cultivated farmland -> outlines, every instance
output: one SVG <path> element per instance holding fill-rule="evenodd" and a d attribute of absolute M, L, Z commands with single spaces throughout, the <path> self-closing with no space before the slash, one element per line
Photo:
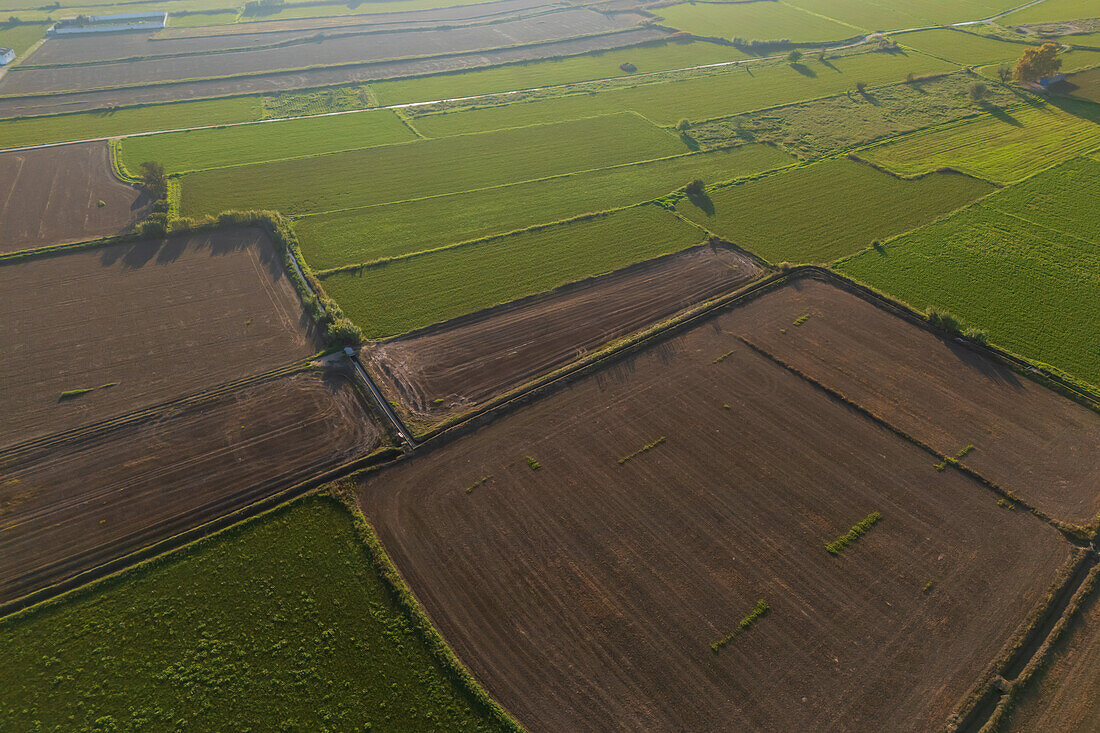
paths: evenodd
<path fill-rule="evenodd" d="M 424 456 L 367 478 L 359 500 L 401 571 L 459 655 L 519 721 L 540 729 L 586 729 L 612 718 L 634 728 L 700 729 L 718 719 L 733 728 L 926 730 L 937 727 L 1041 600 L 1071 550 L 1058 533 L 1033 515 L 999 508 L 995 494 L 957 470 L 936 472 L 931 455 L 745 345 L 722 327 L 731 313 L 651 347 Z M 883 519 L 837 558 L 824 547 L 876 510 Z M 710 645 L 729 636 L 761 598 L 770 609 L 716 653 Z"/>
<path fill-rule="evenodd" d="M 158 240 L 129 242 L 0 264 L 0 288 L 5 293 L 0 320 L 0 380 L 6 387 L 0 431 L 0 446 L 95 422 L 279 367 L 313 354 L 321 347 L 315 329 L 283 267 L 282 260 L 267 236 L 259 229 L 231 228 Z"/>
<path fill-rule="evenodd" d="M 1009 188 L 979 205 L 839 264 L 839 270 L 921 309 L 932 306 L 952 312 L 967 324 L 985 330 L 995 343 L 1020 355 L 1051 365 L 1093 385 L 1100 384 L 1100 335 L 1094 325 L 1100 320 L 1100 287 L 1095 274 L 1100 271 L 1100 255 L 1096 252 L 1097 208 L 1083 202 L 1096 200 L 1097 162 L 1087 159 L 1050 170 L 1019 188 Z"/>
<path fill-rule="evenodd" d="M 701 231 L 653 205 L 590 218 L 410 256 L 327 276 L 321 281 L 326 291 L 340 303 L 345 313 L 362 328 L 369 338 L 385 338 L 620 268 L 639 261 L 675 252 L 701 242 L 705 237 Z"/>
<path fill-rule="evenodd" d="M 3 456 L 6 471 L 0 487 L 0 518 L 6 530 L 0 536 L 0 603 L 66 579 L 221 516 L 269 494 L 371 452 L 383 439 L 382 429 L 364 413 L 353 388 L 339 374 L 317 375 L 307 373 L 253 386 L 213 399 L 162 411 L 110 431 Z"/>
<path fill-rule="evenodd" d="M 400 404 L 413 415 L 436 418 L 466 409 L 551 370 L 614 339 L 644 328 L 683 309 L 736 289 L 761 272 L 747 256 L 721 245 L 707 245 L 647 262 L 467 316 L 370 347 L 369 360 L 384 377 Z"/>
<path fill-rule="evenodd" d="M 0 254 L 47 245 L 78 241 L 121 233 L 149 213 L 147 198 L 135 187 L 118 180 L 111 171 L 106 143 L 88 143 L 44 149 L 0 153 Z"/>
<path fill-rule="evenodd" d="M 791 164 L 794 160 L 777 149 L 762 145 L 747 145 L 738 148 L 683 155 L 652 161 L 583 172 L 511 185 L 304 217 L 294 224 L 305 256 L 313 268 L 321 270 L 393 257 L 596 212 L 631 205 L 658 198 L 696 178 L 707 181 L 719 181 L 750 175 Z"/>
<path fill-rule="evenodd" d="M 97 585 L 63 603 L 43 607 L 0 624 L 0 638 L 8 662 L 0 670 L 6 721 L 17 727 L 97 727 L 109 718 L 121 726 L 270 727 L 414 727 L 489 731 L 508 729 L 454 683 L 433 655 L 414 621 L 398 606 L 357 535 L 349 513 L 327 501 L 313 500 L 285 509 L 133 572 Z"/>
<path fill-rule="evenodd" d="M 476 189 L 687 152 L 683 141 L 634 114 L 623 113 L 590 119 L 466 136 L 447 140 L 427 140 L 302 159 L 242 166 L 190 174 L 182 178 L 181 212 L 186 216 L 217 213 L 226 209 L 275 208 L 289 215 L 329 211 Z"/>
<path fill-rule="evenodd" d="M 748 3 L 698 3 L 691 2 L 671 5 L 656 10 L 667 25 L 704 37 L 712 36 L 764 41 L 786 39 L 796 42 L 836 41 L 861 35 L 861 28 L 836 22 L 783 3 L 756 2 Z"/>
<path fill-rule="evenodd" d="M 1002 182 L 1015 181 L 1100 146 L 1100 127 L 1090 118 L 1073 115 L 1074 106 L 1064 103 L 1067 111 L 1054 106 L 1024 106 L 995 111 L 987 116 L 916 133 L 862 152 L 863 157 L 903 175 L 917 175 L 947 166 L 980 177 Z"/>
<path fill-rule="evenodd" d="M 959 174 L 932 174 L 915 181 L 900 180 L 871 167 L 850 160 L 840 159 L 799 167 L 756 180 L 708 190 L 707 197 L 682 198 L 676 211 L 719 235 L 773 262 L 827 262 L 868 247 L 873 240 L 884 239 L 921 226 L 995 190 L 988 184 Z"/>
<path fill-rule="evenodd" d="M 1027 47 L 1026 45 L 1007 42 L 956 29 L 935 29 L 899 35 L 894 37 L 897 42 L 907 47 L 961 64 L 969 66 L 977 66 L 1002 61 L 1014 60 L 1020 56 Z"/>
<path fill-rule="evenodd" d="M 1019 6 L 1018 0 L 967 0 L 963 3 L 956 0 L 917 0 L 900 4 L 883 0 L 794 0 L 793 6 L 871 30 L 886 30 L 917 27 L 983 19 Z"/>

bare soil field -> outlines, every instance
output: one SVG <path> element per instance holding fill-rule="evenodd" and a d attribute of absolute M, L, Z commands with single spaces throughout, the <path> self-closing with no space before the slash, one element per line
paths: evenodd
<path fill-rule="evenodd" d="M 0 254 L 47 245 L 79 241 L 121 233 L 148 214 L 148 199 L 139 188 L 120 181 L 112 173 L 106 142 L 0 153 Z"/>
<path fill-rule="evenodd" d="M 265 233 L 255 228 L 236 227 L 158 240 L 131 242 L 0 264 L 0 344 L 0 380 L 6 394 L 0 404 L 0 447 L 103 420 L 292 363 L 316 353 L 321 345 L 313 323 L 284 270 L 282 260 Z M 63 398 L 62 392 L 86 389 L 91 391 Z"/>
<path fill-rule="evenodd" d="M 92 439 L 57 446 L 7 462 L 0 483 L 0 602 L 9 601 L 216 518 L 274 492 L 372 451 L 383 439 L 382 429 L 367 415 L 350 385 L 340 375 L 307 372 L 246 388 L 212 402 L 171 411 Z"/>
<path fill-rule="evenodd" d="M 357 63 L 488 50 L 610 32 L 637 25 L 637 17 L 620 15 L 608 16 L 583 8 L 574 8 L 551 14 L 482 26 L 375 34 L 366 37 L 358 35 L 329 37 L 309 43 L 292 44 L 279 47 L 138 60 L 121 63 L 86 64 L 73 66 L 22 69 L 17 67 L 0 79 L 0 95 L 36 94 L 46 92 L 84 91 L 122 86 L 139 86 L 154 83 L 305 68 L 313 66 Z M 201 52 L 204 41 L 196 39 L 183 42 Z"/>
<path fill-rule="evenodd" d="M 1063 637 L 1053 649 L 1046 668 L 1036 676 L 1018 699 L 1015 707 L 999 730 L 1011 733 L 1063 733 L 1067 731 L 1100 731 L 1100 592 L 1094 589 Z"/>
<path fill-rule="evenodd" d="M 944 454 L 953 455 L 969 444 L 975 446 L 963 462 L 990 480 L 1061 521 L 1086 524 L 1100 512 L 1100 416 L 964 346 L 908 324 L 855 295 L 817 280 L 803 279 L 789 287 L 723 315 L 716 322 L 723 330 L 743 337 Z M 807 313 L 809 317 L 797 327 L 791 323 Z"/>
<path fill-rule="evenodd" d="M 435 419 L 464 410 L 531 379 L 572 361 L 588 351 L 668 317 L 678 311 L 731 290 L 760 275 L 760 269 L 748 256 L 722 245 L 704 245 L 470 315 L 368 347 L 364 351 L 401 407 L 417 417 Z"/>
<path fill-rule="evenodd" d="M 1072 548 L 1054 529 L 1030 513 L 1000 508 L 995 494 L 958 471 L 935 472 L 927 453 L 743 344 L 711 319 L 675 337 L 659 342 L 434 450 L 365 478 L 359 501 L 393 559 L 443 635 L 491 694 L 531 730 L 936 730 L 1047 592 Z M 837 557 L 824 548 L 874 511 L 883 518 Z M 760 599 L 770 608 L 747 629 L 736 630 Z M 710 646 L 732 634 L 717 653 Z"/>
<path fill-rule="evenodd" d="M 501 49 L 415 59 L 375 62 L 331 68 L 317 68 L 147 86 L 42 95 L 0 97 L 0 119 L 22 116 L 43 115 L 102 109 L 117 106 L 263 93 L 472 69 L 500 64 L 579 54 L 629 46 L 668 38 L 669 32 L 651 27 L 643 27 L 615 33 Z"/>

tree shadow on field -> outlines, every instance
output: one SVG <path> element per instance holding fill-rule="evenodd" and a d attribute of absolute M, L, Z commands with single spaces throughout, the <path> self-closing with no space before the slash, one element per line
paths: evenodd
<path fill-rule="evenodd" d="M 1022 389 L 1023 385 L 1018 375 L 1008 367 L 1001 364 L 978 350 L 955 340 L 954 336 L 939 335 L 941 339 L 950 351 L 961 363 L 978 372 L 991 381 L 1018 389 Z"/>
<path fill-rule="evenodd" d="M 705 191 L 700 191 L 696 192 L 687 192 L 687 197 L 690 202 L 705 213 L 709 217 L 714 216 L 716 211 L 713 201 Z"/>
<path fill-rule="evenodd" d="M 817 73 L 806 65 L 800 62 L 799 62 L 789 64 L 791 68 L 800 74 L 807 77 L 813 78 L 817 78 Z"/>
<path fill-rule="evenodd" d="M 1023 123 L 1013 116 L 1006 110 L 998 106 L 984 100 L 979 102 L 979 106 L 986 112 L 998 120 L 1016 127 L 1024 127 Z"/>

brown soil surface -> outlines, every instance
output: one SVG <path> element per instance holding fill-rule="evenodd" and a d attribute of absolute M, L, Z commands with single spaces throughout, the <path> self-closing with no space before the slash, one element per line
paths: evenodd
<path fill-rule="evenodd" d="M 805 280 L 733 311 L 716 321 L 725 331 L 742 336 L 946 455 L 954 455 L 968 444 L 976 447 L 962 462 L 989 479 L 1064 522 L 1086 522 L 1100 512 L 1100 416 L 968 348 L 911 325 L 852 294 L 815 280 Z M 810 316 L 800 327 L 792 323 L 804 313 Z"/>
<path fill-rule="evenodd" d="M 335 68 L 321 68 L 160 85 L 36 96 L 0 98 L 0 119 L 26 115 L 42 115 L 108 108 L 115 105 L 129 105 L 280 91 L 338 84 L 387 79 L 468 69 L 611 49 L 668 38 L 669 33 L 651 26 L 609 34 L 549 43 L 538 43 L 515 48 L 409 60 L 376 62 Z"/>
<path fill-rule="evenodd" d="M 306 373 L 251 387 L 212 403 L 169 412 L 90 441 L 58 446 L 6 466 L 0 481 L 0 601 L 7 601 L 59 581 L 213 519 L 271 493 L 370 452 L 380 443 L 382 431 L 365 413 L 355 393 L 341 376 Z"/>
<path fill-rule="evenodd" d="M 937 729 L 1039 602 L 1072 552 L 1059 533 L 1029 513 L 1000 508 L 995 494 L 958 471 L 934 471 L 929 454 L 745 346 L 712 319 L 575 382 L 462 438 L 366 478 L 359 502 L 405 578 L 449 643 L 495 698 L 533 730 L 854 730 L 925 731 Z M 874 510 L 884 519 L 836 558 L 823 548 Z M 734 631 L 759 598 L 772 609 L 716 655 L 709 646 Z M 662 436 L 665 442 L 623 464 L 618 460 Z"/>
<path fill-rule="evenodd" d="M 1064 733 L 1068 731 L 1100 731 L 1100 592 L 1095 589 L 1050 655 L 1046 669 L 1034 677 L 1018 700 L 1015 710 L 1009 715 L 1007 723 L 999 729 L 1010 733 Z"/>
<path fill-rule="evenodd" d="M 87 249 L 0 265 L 0 379 L 5 395 L 0 402 L 0 447 L 103 420 L 285 365 L 316 353 L 321 344 L 272 243 L 260 229 L 237 227 L 217 231 Z M 70 399 L 60 399 L 63 391 L 98 388 Z"/>
<path fill-rule="evenodd" d="M 140 86 L 153 83 L 304 68 L 314 66 L 376 61 L 506 48 L 517 45 L 539 43 L 619 30 L 637 24 L 638 18 L 624 15 L 608 16 L 583 8 L 572 8 L 551 14 L 495 24 L 439 30 L 419 30 L 379 34 L 326 37 L 322 40 L 279 47 L 208 53 L 172 58 L 141 59 L 122 63 L 109 63 L 47 68 L 15 68 L 0 79 L 0 94 L 11 95 L 90 90 L 121 86 Z M 195 39 L 183 42 L 200 52 L 206 40 Z"/>
<path fill-rule="evenodd" d="M 727 247 L 705 245 L 483 311 L 370 347 L 364 351 L 403 407 L 416 415 L 436 418 L 467 408 L 565 364 L 592 349 L 668 317 L 678 311 L 731 290 L 758 276 L 761 271 L 749 257 Z"/>
<path fill-rule="evenodd" d="M 139 189 L 117 179 L 112 172 L 107 144 L 102 142 L 20 151 L 0 152 L 0 254 L 47 245 L 72 242 L 116 234 L 126 230 L 148 214 L 147 198 Z"/>

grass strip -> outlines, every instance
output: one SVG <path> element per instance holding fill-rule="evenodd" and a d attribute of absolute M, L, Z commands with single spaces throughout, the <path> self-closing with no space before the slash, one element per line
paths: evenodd
<path fill-rule="evenodd" d="M 949 466 L 957 466 L 964 457 L 974 450 L 975 446 L 971 444 L 961 449 L 955 456 L 944 456 L 942 461 L 934 465 L 936 472 L 942 472 Z"/>
<path fill-rule="evenodd" d="M 660 445 L 665 442 L 666 438 L 664 435 L 643 446 L 632 453 L 618 459 L 618 463 L 622 465 L 636 457 Z"/>
<path fill-rule="evenodd" d="M 865 534 L 877 523 L 882 519 L 882 515 L 878 512 L 874 511 L 854 526 L 844 535 L 829 543 L 825 543 L 825 549 L 832 555 L 837 556 L 851 543 L 857 540 Z"/>
<path fill-rule="evenodd" d="M 710 645 L 712 650 L 716 655 L 724 646 L 729 644 L 739 634 L 750 628 L 757 620 L 763 616 L 770 610 L 770 606 L 765 599 L 759 599 L 754 607 L 739 623 L 738 628 L 726 636 Z"/>

